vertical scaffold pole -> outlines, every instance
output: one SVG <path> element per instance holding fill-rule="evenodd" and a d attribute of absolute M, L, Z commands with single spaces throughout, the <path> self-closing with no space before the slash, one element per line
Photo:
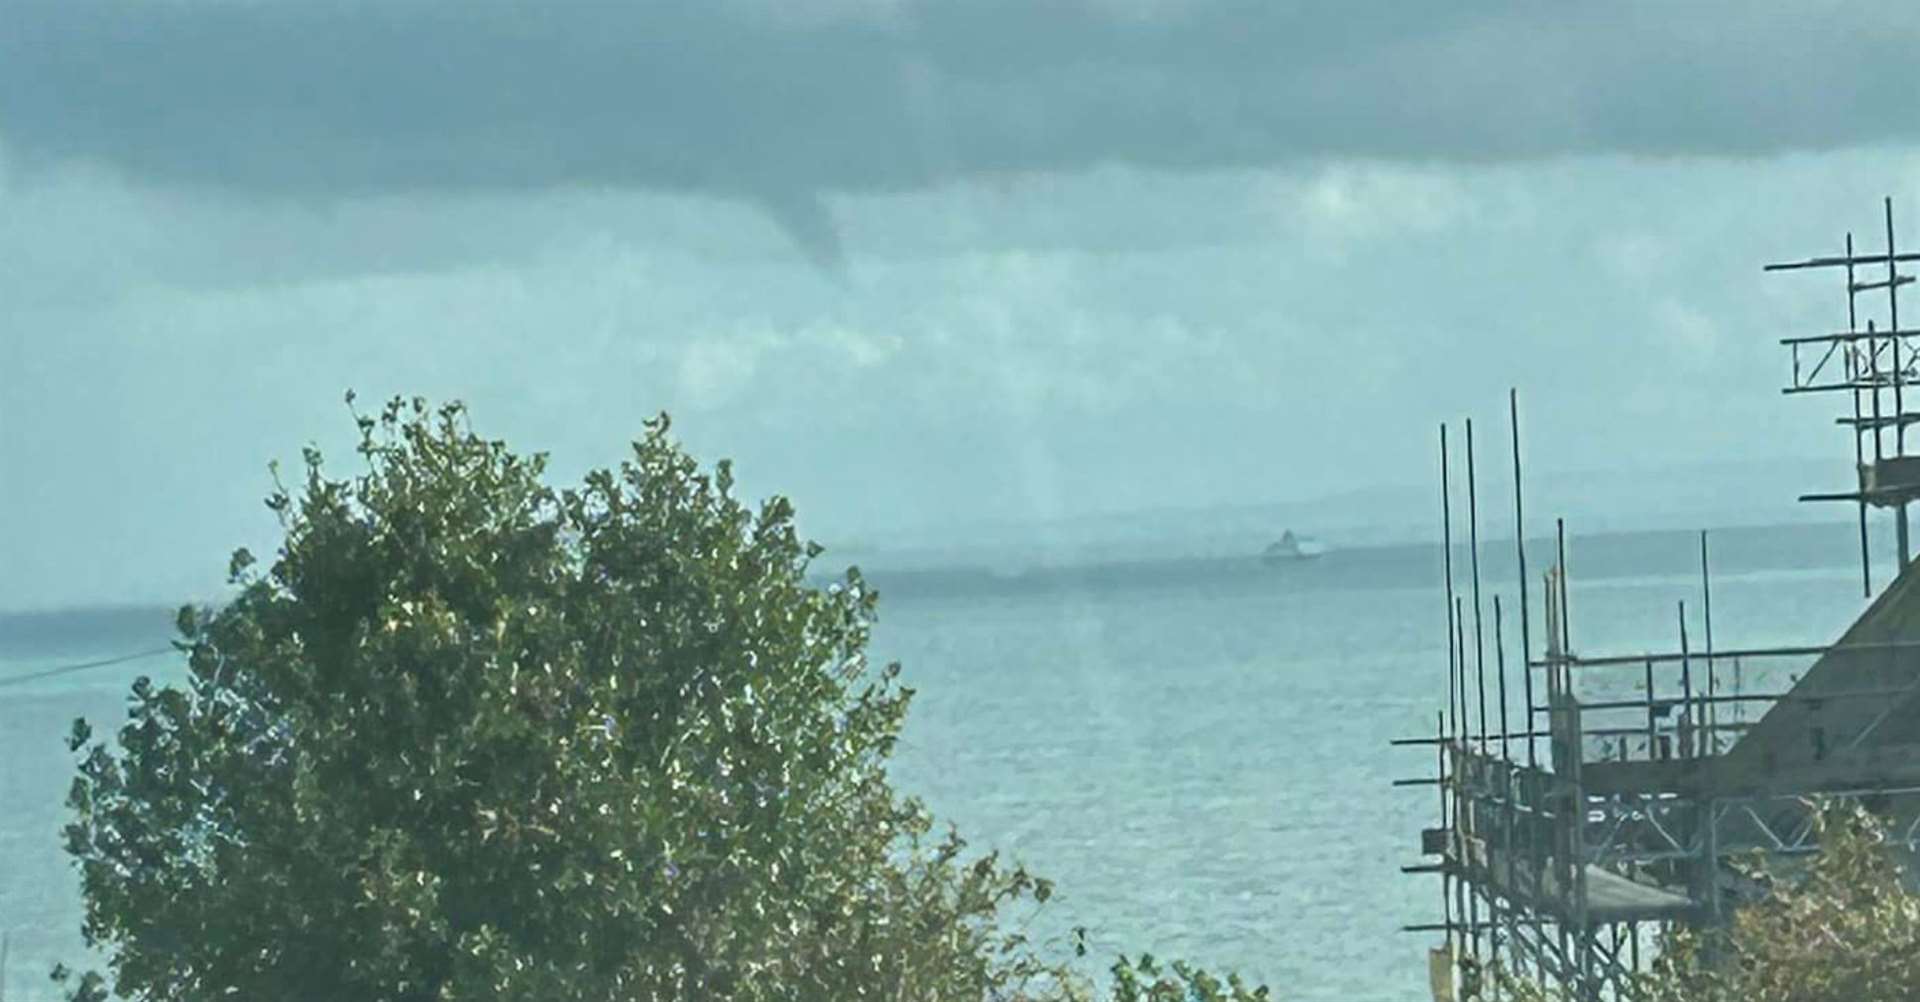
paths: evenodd
<path fill-rule="evenodd" d="M 1442 422 L 1439 432 L 1443 541 L 1442 549 L 1446 604 L 1446 641 L 1448 665 L 1448 702 L 1439 722 L 1439 730 L 1442 736 L 1438 757 L 1442 780 L 1441 823 L 1446 832 L 1442 858 L 1442 892 L 1449 957 L 1453 956 L 1456 946 L 1464 951 L 1466 929 L 1457 945 L 1454 936 L 1456 916 L 1464 920 L 1464 902 L 1457 901 L 1464 876 L 1455 878 L 1451 869 L 1460 839 L 1461 791 L 1455 788 L 1450 812 L 1448 807 L 1446 783 L 1448 755 L 1460 732 L 1460 718 L 1455 715 L 1460 679 L 1460 667 L 1456 642 L 1454 589 L 1452 569 L 1450 463 L 1447 426 Z"/>
<path fill-rule="evenodd" d="M 1508 696 L 1504 658 L 1502 607 L 1500 596 L 1496 593 L 1493 597 L 1497 688 L 1497 698 L 1499 705 L 1499 737 L 1502 762 L 1510 761 L 1509 750 L 1509 731 Z"/>
<path fill-rule="evenodd" d="M 1448 713 L 1453 714 L 1460 697 L 1456 684 L 1462 674 L 1455 644 L 1455 625 L 1456 605 L 1452 567 L 1450 465 L 1447 425 L 1440 425 L 1440 443 L 1443 531 L 1443 562 L 1447 609 L 1447 642 L 1449 661 L 1449 694 Z M 1448 730 L 1456 737 L 1465 732 L 1465 716 L 1456 716 Z"/>
<path fill-rule="evenodd" d="M 1698 722 L 1695 717 L 1697 711 L 1693 695 L 1691 672 L 1691 662 L 1684 600 L 1678 603 L 1678 615 L 1680 642 L 1683 721 L 1685 730 L 1681 737 L 1684 753 L 1683 757 L 1692 758 L 1698 757 Z"/>
<path fill-rule="evenodd" d="M 1464 897 L 1463 911 L 1467 917 L 1467 928 L 1472 956 L 1478 957 L 1481 953 L 1479 941 L 1482 930 L 1479 919 L 1478 880 L 1473 853 L 1472 839 L 1477 838 L 1479 813 L 1469 791 L 1463 788 L 1471 782 L 1471 754 L 1464 736 L 1467 722 L 1464 703 L 1465 684 L 1464 671 L 1465 650 L 1463 598 L 1456 597 L 1455 640 L 1462 666 L 1462 738 L 1458 742 L 1456 757 L 1462 765 L 1456 772 L 1467 776 L 1469 783 L 1463 785 L 1462 795 L 1456 797 L 1455 806 L 1460 822 L 1456 830 L 1458 850 L 1464 875 L 1460 884 Z"/>
<path fill-rule="evenodd" d="M 1486 702 L 1486 682 L 1484 668 L 1484 654 L 1477 526 L 1477 479 L 1476 475 L 1473 425 L 1470 418 L 1465 420 L 1469 511 L 1470 558 L 1474 607 L 1475 670 L 1477 678 L 1479 721 L 1479 744 L 1482 755 L 1487 753 L 1489 731 Z"/>
<path fill-rule="evenodd" d="M 1904 456 L 1904 431 L 1906 425 L 1903 400 L 1904 369 L 1901 357 L 1902 338 L 1898 310 L 1898 289 L 1901 284 L 1896 265 L 1896 248 L 1891 197 L 1883 199 L 1885 218 L 1886 256 L 1886 268 L 1889 311 L 1889 340 L 1892 353 L 1894 406 L 1896 433 L 1896 456 Z M 1910 559 L 1908 509 L 1908 502 L 1903 498 L 1897 508 L 1897 543 L 1899 551 L 1899 567 L 1904 570 Z"/>
<path fill-rule="evenodd" d="M 1711 583 L 1708 549 L 1708 533 L 1703 529 L 1700 533 L 1700 553 L 1703 611 L 1703 626 L 1704 654 L 1707 676 L 1707 701 L 1705 705 L 1705 736 L 1709 754 L 1718 754 L 1719 748 L 1717 681 L 1712 624 Z"/>
<path fill-rule="evenodd" d="M 1519 900 L 1517 890 L 1516 828 L 1518 823 L 1518 782 L 1509 753 L 1506 674 L 1505 670 L 1503 614 L 1500 596 L 1496 593 L 1493 597 L 1494 623 L 1494 642 L 1500 706 L 1501 748 L 1500 770 L 1502 797 L 1502 817 L 1501 848 L 1505 862 L 1505 895 L 1510 905 L 1505 911 L 1507 937 L 1510 944 L 1519 944 L 1520 935 L 1514 920 L 1515 908 L 1513 903 Z M 1515 974 L 1518 974 L 1518 946 L 1509 949 L 1509 954 L 1515 961 Z"/>
<path fill-rule="evenodd" d="M 1853 438 L 1856 471 L 1864 463 L 1861 394 L 1859 384 L 1862 380 L 1857 359 L 1859 353 L 1854 344 L 1850 343 L 1846 347 L 1847 379 L 1852 385 L 1849 394 L 1852 402 Z M 1872 595 L 1866 500 L 1863 495 L 1857 502 L 1858 528 L 1860 545 L 1863 597 L 1870 599 Z M 1852 335 L 1858 331 L 1855 278 L 1853 259 L 1853 235 L 1849 231 L 1845 237 L 1845 249 L 1848 321 L 1847 334 Z"/>
<path fill-rule="evenodd" d="M 1652 659 L 1649 655 L 1644 666 L 1644 686 L 1646 697 L 1647 757 L 1649 761 L 1657 760 L 1659 756 L 1657 750 L 1657 724 L 1654 675 Z"/>
<path fill-rule="evenodd" d="M 1530 664 L 1531 654 L 1527 572 L 1526 564 L 1519 424 L 1517 404 L 1517 389 L 1510 389 L 1510 421 L 1514 485 L 1514 527 L 1520 606 L 1521 655 L 1519 665 L 1523 678 L 1523 693 L 1527 709 L 1523 722 L 1527 740 L 1527 763 L 1530 768 L 1537 767 L 1534 700 Z"/>
<path fill-rule="evenodd" d="M 1447 739 L 1446 712 L 1436 712 L 1436 751 L 1439 798 L 1439 820 L 1442 830 L 1451 836 L 1453 823 L 1449 815 L 1449 773 L 1447 765 Z M 1442 859 L 1440 868 L 1445 938 L 1448 955 L 1452 956 L 1454 952 L 1454 915 L 1452 907 L 1452 875 L 1449 861 L 1443 845 Z"/>

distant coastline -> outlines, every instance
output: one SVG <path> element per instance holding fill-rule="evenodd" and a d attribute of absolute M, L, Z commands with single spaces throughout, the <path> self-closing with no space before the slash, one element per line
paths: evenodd
<path fill-rule="evenodd" d="M 1127 559 L 1102 550 L 1035 552 L 1025 561 L 1016 550 L 970 561 L 961 553 L 827 550 L 814 564 L 813 580 L 824 587 L 848 566 L 857 566 L 883 597 L 898 600 L 976 595 L 1015 595 L 1090 589 L 1237 586 L 1363 588 L 1425 587 L 1438 578 L 1441 553 L 1437 542 L 1342 545 L 1317 560 L 1279 568 L 1261 561 L 1259 547 L 1251 540 L 1244 553 L 1155 556 Z M 0 611 L 0 657 L 31 658 L 39 651 L 70 649 L 74 635 L 149 643 L 170 638 L 177 604 L 107 603 L 54 609 Z M 1857 525 L 1844 522 L 1797 522 L 1713 528 L 1716 573 L 1856 567 Z M 1698 573 L 1697 530 L 1663 529 L 1569 535 L 1574 581 Z M 1490 535 L 1482 539 L 1483 572 L 1503 580 L 1512 575 L 1513 539 Z M 1543 536 L 1527 542 L 1530 564 L 1544 567 L 1553 542 Z M 1456 541 L 1456 554 L 1465 554 L 1465 541 Z"/>
<path fill-rule="evenodd" d="M 853 563 L 886 600 L 1022 594 L 1121 588 L 1217 588 L 1221 587 L 1386 589 L 1428 587 L 1440 577 L 1442 549 L 1437 541 L 1341 546 L 1314 560 L 1277 566 L 1263 559 L 1257 546 L 1238 554 L 1117 559 L 1100 552 L 1038 554 L 1023 566 L 1007 556 L 970 563 L 949 554 L 889 562 L 887 552 L 864 554 L 870 559 L 854 561 L 830 549 L 815 563 L 816 580 L 827 584 L 835 571 Z M 1711 529 L 1716 574 L 1856 568 L 1857 525 L 1841 522 L 1801 522 Z M 1576 582 L 1672 575 L 1692 580 L 1699 572 L 1698 530 L 1660 529 L 1570 535 L 1569 561 Z M 1482 539 L 1482 572 L 1505 582 L 1515 573 L 1513 539 L 1488 536 Z M 1529 566 L 1546 567 L 1555 543 L 1549 537 L 1527 540 Z M 1456 539 L 1456 560 L 1464 560 L 1467 543 Z"/>

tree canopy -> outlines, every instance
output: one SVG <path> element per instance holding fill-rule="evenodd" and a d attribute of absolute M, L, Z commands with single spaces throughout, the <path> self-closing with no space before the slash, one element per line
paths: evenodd
<path fill-rule="evenodd" d="M 628 460 L 561 491 L 545 486 L 545 461 L 475 435 L 460 404 L 432 408 L 417 398 L 358 415 L 362 472 L 334 480 L 309 448 L 301 482 L 270 495 L 285 541 L 266 567 L 242 550 L 230 562 L 236 596 L 221 608 L 183 608 L 178 623 L 190 674 L 181 687 L 136 682 L 116 741 L 100 741 L 78 720 L 70 744 L 80 756 L 66 846 L 81 870 L 87 942 L 105 952 L 109 971 L 66 979 L 72 998 L 325 1000 L 972 999 L 1084 996 L 1086 984 L 1041 956 L 1000 916 L 1048 900 L 1051 884 L 934 828 L 926 808 L 892 789 L 885 770 L 913 692 L 865 655 L 877 599 L 855 569 L 819 588 L 807 576 L 819 549 L 798 536 L 787 500 L 743 504 L 725 462 L 706 472 L 671 440 L 665 416 L 649 423 Z M 1139 999 L 1256 998 L 1240 984 L 1145 960 L 1115 965 L 1115 993 Z"/>
<path fill-rule="evenodd" d="M 1661 938 L 1659 955 L 1625 987 L 1620 997 L 1635 1002 L 1907 1002 L 1920 997 L 1920 901 L 1907 870 L 1910 850 L 1890 838 L 1885 820 L 1857 806 L 1827 804 L 1813 816 L 1821 849 L 1798 862 L 1757 856 L 1737 865 L 1764 890 L 1759 897 L 1739 906 L 1724 927 L 1677 927 Z M 1522 1002 L 1562 1002 L 1570 995 L 1539 990 L 1532 981 L 1499 970 L 1492 996 Z"/>
<path fill-rule="evenodd" d="M 1906 869 L 1907 850 L 1891 841 L 1884 820 L 1856 806 L 1829 806 L 1815 817 L 1821 850 L 1801 865 L 1747 866 L 1749 873 L 1768 887 L 1764 897 L 1737 910 L 1728 928 L 1676 934 L 1639 989 L 1646 1002 L 1906 1002 L 1920 996 L 1920 896 L 1913 892 Z"/>

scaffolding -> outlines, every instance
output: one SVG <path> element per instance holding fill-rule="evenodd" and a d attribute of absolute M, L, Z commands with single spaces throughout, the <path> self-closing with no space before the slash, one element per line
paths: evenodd
<path fill-rule="evenodd" d="M 1732 861 L 1739 856 L 1787 857 L 1816 851 L 1820 803 L 1854 802 L 1886 819 L 1895 840 L 1920 849 L 1920 572 L 1909 565 L 1907 505 L 1920 497 L 1920 457 L 1905 454 L 1906 431 L 1920 416 L 1906 407 L 1905 383 L 1920 381 L 1920 358 L 1899 320 L 1899 289 L 1914 280 L 1897 269 L 1920 255 L 1896 250 L 1891 199 L 1885 202 L 1885 252 L 1858 255 L 1848 234 L 1843 255 L 1767 266 L 1766 270 L 1842 269 L 1847 282 L 1847 330 L 1785 340 L 1793 367 L 1786 394 L 1839 392 L 1852 400 L 1840 424 L 1851 429 L 1859 484 L 1850 490 L 1803 495 L 1802 501 L 1850 501 L 1858 508 L 1863 589 L 1872 602 L 1834 644 L 1715 650 L 1712 627 L 1712 577 L 1708 535 L 1700 533 L 1700 636 L 1690 636 L 1687 603 L 1678 603 L 1677 646 L 1661 654 L 1580 654 L 1573 638 L 1565 523 L 1556 520 L 1552 560 L 1537 583 L 1528 579 L 1517 393 L 1509 393 L 1520 646 L 1520 720 L 1510 720 L 1505 608 L 1492 599 L 1492 658 L 1488 659 L 1480 566 L 1478 488 L 1472 422 L 1465 422 L 1466 559 L 1456 582 L 1454 465 L 1448 427 L 1440 428 L 1443 558 L 1448 660 L 1446 707 L 1435 714 L 1432 733 L 1395 740 L 1394 745 L 1432 748 L 1432 775 L 1395 781 L 1398 787 L 1435 787 L 1439 823 L 1420 832 L 1423 861 L 1402 871 L 1439 876 L 1440 920 L 1403 928 L 1444 938 L 1432 955 L 1435 998 L 1494 998 L 1493 970 L 1586 1000 L 1619 999 L 1656 951 L 1660 933 L 1675 926 L 1712 927 L 1761 891 Z M 1896 574 L 1874 597 L 1866 520 L 1870 506 L 1891 510 L 1896 537 Z M 1887 326 L 1860 322 L 1860 294 L 1885 289 Z M 1542 628 L 1540 651 L 1534 653 L 1531 590 L 1537 584 Z"/>

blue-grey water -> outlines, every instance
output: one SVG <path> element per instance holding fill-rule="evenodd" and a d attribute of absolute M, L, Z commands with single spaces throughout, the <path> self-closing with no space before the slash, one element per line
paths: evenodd
<path fill-rule="evenodd" d="M 1447 678 L 1439 547 L 1338 550 L 1314 561 L 1268 567 L 1255 560 L 1190 560 L 1053 569 L 1025 576 L 956 569 L 869 573 L 883 595 L 877 654 L 904 663 L 906 681 L 918 690 L 894 776 L 981 848 L 997 847 L 1057 881 L 1059 893 L 1030 926 L 1043 941 L 1084 925 L 1097 967 L 1118 950 L 1189 958 L 1216 969 L 1237 968 L 1292 1000 L 1425 999 L 1424 937 L 1397 928 L 1438 918 L 1434 877 L 1402 875 L 1435 811 L 1432 788 L 1392 788 L 1391 779 L 1431 773 L 1431 750 L 1388 747 L 1389 738 L 1431 733 Z M 53 997 L 44 974 L 54 961 L 83 962 L 75 880 L 57 845 L 73 761 L 62 741 L 74 716 L 116 721 L 126 683 L 142 671 L 163 679 L 178 669 L 165 657 L 0 688 L 0 923 L 12 940 L 4 993 L 11 1002 Z M 1832 641 L 1862 606 L 1856 536 L 1843 525 L 1724 530 L 1711 536 L 1713 627 L 1719 648 Z M 1571 547 L 1573 643 L 1584 654 L 1677 649 L 1679 601 L 1687 601 L 1692 630 L 1701 631 L 1698 537 L 1680 532 L 1575 539 Z M 0 617 L 0 678 L 165 645 L 169 613 L 134 611 Z M 1488 544 L 1482 562 L 1482 636 L 1489 673 L 1494 666 L 1493 595 L 1503 597 L 1513 725 L 1522 716 L 1512 542 Z M 1543 541 L 1528 545 L 1535 594 L 1551 548 Z M 1454 576 L 1471 609 L 1470 565 L 1459 551 Z M 1529 618 L 1537 650 L 1541 623 L 1536 596 Z M 1596 683 L 1603 689 L 1632 682 L 1624 675 Z"/>

